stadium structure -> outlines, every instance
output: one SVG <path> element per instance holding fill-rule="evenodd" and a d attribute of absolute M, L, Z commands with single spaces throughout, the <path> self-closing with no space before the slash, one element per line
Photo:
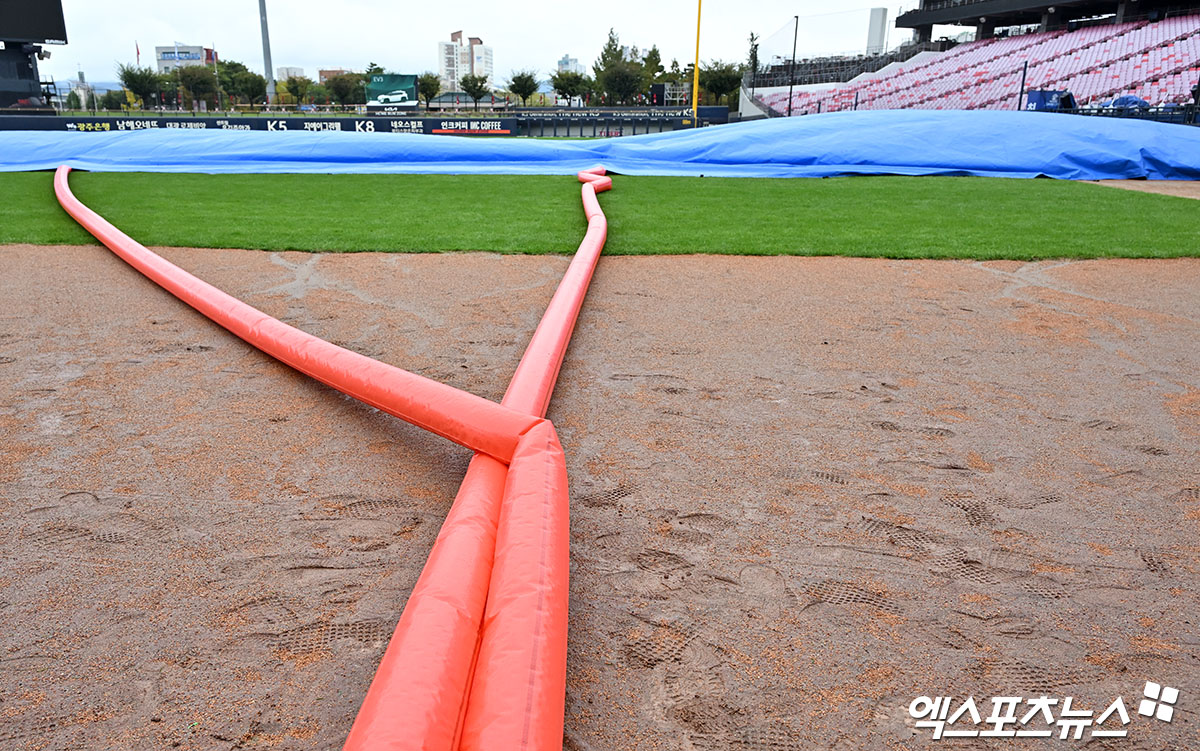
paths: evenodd
<path fill-rule="evenodd" d="M 1200 2 L 1023 2 L 1019 0 L 923 0 L 920 7 L 898 16 L 896 27 L 914 30 L 914 42 L 883 55 L 833 60 L 806 60 L 802 64 L 784 63 L 746 80 L 753 94 L 746 97 L 771 117 L 857 109 L 1015 109 L 1025 104 L 1024 95 L 1031 90 L 1069 91 L 1080 106 L 1099 107 L 1118 97 L 1131 95 L 1151 106 L 1172 106 L 1192 102 L 1200 70 Z M 961 44 L 933 39 L 934 25 L 975 27 L 975 40 Z"/>

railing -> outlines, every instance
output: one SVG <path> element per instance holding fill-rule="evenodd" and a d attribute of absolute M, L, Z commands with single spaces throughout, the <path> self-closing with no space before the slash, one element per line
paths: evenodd
<path fill-rule="evenodd" d="M 797 60 L 793 72 L 791 63 L 777 64 L 755 74 L 748 72 L 743 77 L 743 84 L 749 89 L 764 87 L 846 82 L 862 74 L 875 72 L 892 63 L 907 61 L 922 51 L 940 51 L 946 48 L 944 43 L 930 42 L 906 45 L 891 52 L 875 55 L 866 54 L 850 57 L 832 57 Z"/>
<path fill-rule="evenodd" d="M 524 115 L 518 118 L 519 135 L 542 138 L 550 137 L 573 138 L 600 138 L 668 132 L 692 126 L 681 118 L 667 118 L 606 117 L 580 118 L 528 115 Z"/>
<path fill-rule="evenodd" d="M 1149 120 L 1158 122 L 1200 126 L 1200 107 L 1194 104 L 1179 106 L 1164 106 L 1145 108 L 1131 107 L 1085 108 L 1054 110 L 1054 112 L 1086 116 Z"/>

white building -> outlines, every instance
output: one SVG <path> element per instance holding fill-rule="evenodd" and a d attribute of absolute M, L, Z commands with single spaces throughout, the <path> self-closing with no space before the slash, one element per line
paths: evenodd
<path fill-rule="evenodd" d="M 557 70 L 559 73 L 568 72 L 581 74 L 585 74 L 584 66 L 580 64 L 577 58 L 570 57 L 565 54 L 557 63 Z"/>
<path fill-rule="evenodd" d="M 879 54 L 886 51 L 887 41 L 887 16 L 888 12 L 886 8 L 873 8 L 870 12 L 870 16 L 867 49 L 867 54 Z"/>
<path fill-rule="evenodd" d="M 467 74 L 486 77 L 488 87 L 493 87 L 493 52 L 491 47 L 483 44 L 479 37 L 471 37 L 464 44 L 461 30 L 451 34 L 450 42 L 438 42 L 439 76 L 442 89 L 447 92 L 461 90 L 460 79 Z"/>
<path fill-rule="evenodd" d="M 288 78 L 295 77 L 299 78 L 304 76 L 304 70 L 300 67 L 284 66 L 282 67 L 277 67 L 275 79 L 277 81 L 286 81 Z"/>
<path fill-rule="evenodd" d="M 193 45 L 174 44 L 170 46 L 155 46 L 156 65 L 158 74 L 167 73 L 179 67 L 190 65 L 205 65 L 212 66 L 217 59 L 217 54 L 214 49 Z"/>

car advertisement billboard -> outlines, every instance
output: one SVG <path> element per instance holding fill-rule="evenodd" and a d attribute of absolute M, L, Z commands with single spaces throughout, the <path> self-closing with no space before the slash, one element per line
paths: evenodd
<path fill-rule="evenodd" d="M 386 112 L 414 108 L 418 105 L 417 76 L 406 74 L 375 74 L 368 77 L 366 91 L 368 111 L 375 112 Z"/>

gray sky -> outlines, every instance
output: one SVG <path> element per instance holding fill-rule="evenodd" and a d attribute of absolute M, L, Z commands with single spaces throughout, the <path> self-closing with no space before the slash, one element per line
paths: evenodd
<path fill-rule="evenodd" d="M 652 2 L 641 0 L 540 4 L 476 1 L 403 3 L 373 0 L 267 0 L 274 66 L 300 66 L 314 79 L 318 68 L 342 67 L 361 70 L 372 60 L 397 73 L 437 71 L 436 43 L 460 29 L 494 47 L 495 79 L 505 81 L 513 69 L 533 68 L 545 79 L 565 52 L 590 68 L 612 26 L 625 44 L 646 49 L 657 43 L 667 66 L 674 57 L 683 65 L 695 55 L 696 1 Z M 154 46 L 178 43 L 214 45 L 223 59 L 239 60 L 258 72 L 263 72 L 257 0 L 123 0 L 118 4 L 87 0 L 63 0 L 69 45 L 51 47 L 52 58 L 40 64 L 42 72 L 61 80 L 73 78 L 80 65 L 91 81 L 114 81 L 117 62 L 135 62 L 134 42 L 140 43 L 142 65 L 153 65 Z M 793 15 L 801 15 L 799 56 L 865 50 L 870 7 L 888 7 L 890 25 L 899 6 L 878 2 L 799 0 L 707 0 L 702 8 L 701 59 L 745 60 L 751 30 L 762 36 L 764 54 L 790 55 Z M 911 33 L 892 29 L 892 47 Z"/>

